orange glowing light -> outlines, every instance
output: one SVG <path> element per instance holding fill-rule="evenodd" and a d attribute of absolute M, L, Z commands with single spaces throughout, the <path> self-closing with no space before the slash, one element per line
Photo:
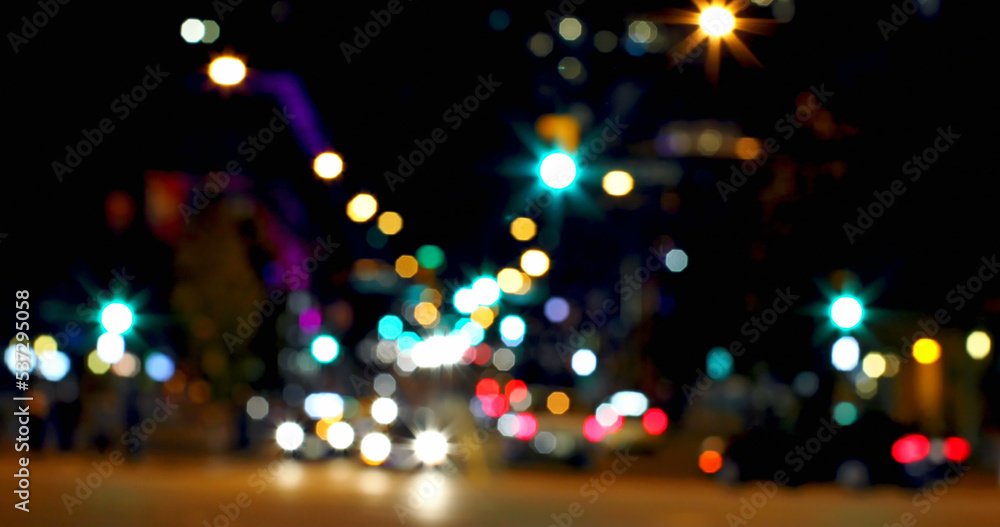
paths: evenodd
<path fill-rule="evenodd" d="M 708 450 L 702 453 L 699 457 L 698 465 L 702 471 L 708 474 L 713 474 L 717 472 L 722 468 L 723 460 L 721 454 L 715 451 Z"/>
<path fill-rule="evenodd" d="M 735 142 L 735 153 L 738 158 L 747 160 L 756 158 L 760 154 L 761 148 L 760 143 L 757 139 L 749 137 L 742 137 Z"/>
<path fill-rule="evenodd" d="M 741 11 L 753 4 L 748 0 L 735 0 L 728 3 L 724 0 L 692 0 L 698 11 L 690 11 L 670 8 L 661 15 L 647 17 L 652 21 L 667 23 L 693 25 L 698 28 L 685 39 L 669 50 L 673 65 L 688 62 L 701 55 L 700 45 L 708 41 L 708 53 L 705 60 L 707 76 L 714 85 L 717 81 L 723 41 L 735 57 L 744 66 L 750 65 L 763 66 L 734 32 L 739 31 L 757 34 L 768 34 L 778 21 L 766 19 L 742 18 L 735 16 Z"/>

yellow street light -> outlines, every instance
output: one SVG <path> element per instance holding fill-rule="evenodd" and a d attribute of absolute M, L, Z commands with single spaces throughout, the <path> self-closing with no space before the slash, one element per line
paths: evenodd
<path fill-rule="evenodd" d="M 361 193 L 356 196 L 348 203 L 347 210 L 348 217 L 355 222 L 361 223 L 367 221 L 376 213 L 378 208 L 376 199 L 368 193 Z"/>
<path fill-rule="evenodd" d="M 334 179 L 342 173 L 344 165 L 342 158 L 338 154 L 330 152 L 325 152 L 318 155 L 315 159 L 313 165 L 314 172 L 321 178 L 326 179 Z"/>
<path fill-rule="evenodd" d="M 229 56 L 217 58 L 210 63 L 209 68 L 209 76 L 213 82 L 223 86 L 231 86 L 239 83 L 246 77 L 246 66 L 240 59 Z"/>

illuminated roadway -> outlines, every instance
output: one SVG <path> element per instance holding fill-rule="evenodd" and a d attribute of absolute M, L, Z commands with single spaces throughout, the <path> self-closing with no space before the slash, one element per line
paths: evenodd
<path fill-rule="evenodd" d="M 31 461 L 31 513 L 14 511 L 8 489 L 2 525 L 171 527 L 186 526 L 316 526 L 444 525 L 467 526 L 545 526 L 557 524 L 563 526 L 717 526 L 722 525 L 821 526 L 904 525 L 904 513 L 913 514 L 911 526 L 996 526 L 1000 515 L 1000 493 L 991 477 L 972 474 L 948 487 L 936 503 L 911 500 L 917 491 L 887 488 L 852 493 L 827 484 L 795 489 L 781 488 L 767 499 L 757 486 L 725 487 L 704 478 L 666 479 L 651 476 L 640 464 L 608 463 L 603 468 L 620 470 L 621 475 L 606 470 L 589 472 L 521 470 L 471 476 L 463 473 L 434 477 L 420 472 L 408 473 L 365 467 L 349 459 L 318 463 L 273 463 L 274 475 L 268 472 L 268 459 L 211 460 L 153 459 L 114 467 L 108 477 L 98 479 L 90 463 L 107 458 L 36 454 Z M 62 494 L 73 495 L 78 483 L 89 476 L 99 486 L 68 515 Z M 15 459 L 0 457 L 5 470 L 14 471 Z"/>

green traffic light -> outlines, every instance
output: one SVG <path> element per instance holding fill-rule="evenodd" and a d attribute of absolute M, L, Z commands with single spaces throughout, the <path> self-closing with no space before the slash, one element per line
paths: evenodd
<path fill-rule="evenodd" d="M 863 316 L 863 309 L 861 304 L 856 298 L 849 296 L 842 296 L 834 301 L 831 306 L 830 313 L 831 318 L 835 325 L 843 329 L 850 329 L 855 327 L 860 323 Z"/>
<path fill-rule="evenodd" d="M 562 189 L 568 187 L 575 179 L 577 175 L 577 166 L 573 158 L 566 154 L 557 152 L 547 155 L 542 161 L 539 167 L 539 174 L 544 184 L 553 189 Z"/>
<path fill-rule="evenodd" d="M 101 323 L 107 332 L 114 334 L 121 334 L 129 330 L 133 324 L 134 316 L 132 310 L 126 305 L 120 302 L 116 302 L 106 306 L 101 313 Z"/>

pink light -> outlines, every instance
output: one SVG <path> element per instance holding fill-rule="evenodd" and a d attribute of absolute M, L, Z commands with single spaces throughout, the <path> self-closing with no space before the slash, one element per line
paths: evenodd
<path fill-rule="evenodd" d="M 322 322 L 320 311 L 313 306 L 302 311 L 299 317 L 299 324 L 302 331 L 308 334 L 313 334 L 319 331 Z"/>
<path fill-rule="evenodd" d="M 482 402 L 484 413 L 491 417 L 498 418 L 508 411 L 509 407 L 506 398 L 501 395 L 483 395 L 479 397 Z"/>
<path fill-rule="evenodd" d="M 583 431 L 584 436 L 590 441 L 595 442 L 599 442 L 607 435 L 607 429 L 598 422 L 595 416 L 590 416 L 584 421 Z"/>
<path fill-rule="evenodd" d="M 532 438 L 536 434 L 538 426 L 536 418 L 531 414 L 523 413 L 517 415 L 517 423 L 515 435 L 518 439 L 527 440 Z"/>
<path fill-rule="evenodd" d="M 619 415 L 613 423 L 609 426 L 605 427 L 608 433 L 612 434 L 616 433 L 622 429 L 624 422 L 624 417 Z"/>

